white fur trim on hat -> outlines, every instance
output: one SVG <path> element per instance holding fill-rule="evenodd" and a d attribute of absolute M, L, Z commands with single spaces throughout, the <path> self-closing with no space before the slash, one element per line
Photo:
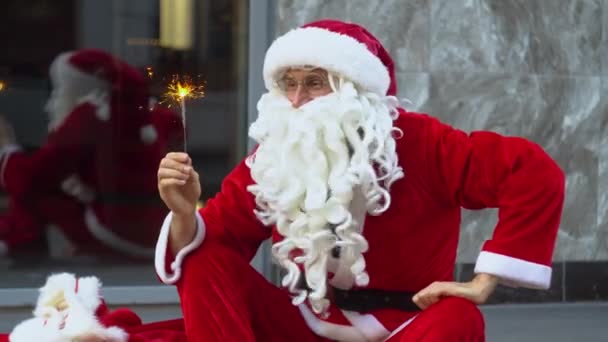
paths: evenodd
<path fill-rule="evenodd" d="M 63 342 L 93 340 L 101 340 L 111 342 L 124 342 L 129 338 L 125 331 L 117 327 L 105 327 L 97 319 L 95 313 L 101 302 L 100 290 L 101 284 L 97 278 L 93 277 L 76 278 L 73 274 L 61 273 L 49 277 L 46 284 L 40 289 L 40 293 L 34 313 L 34 317 L 22 322 L 15 327 L 8 338 L 12 342 L 27 342 L 34 341 Z"/>
<path fill-rule="evenodd" d="M 61 273 L 50 276 L 47 280 L 46 284 L 40 289 L 40 293 L 35 310 L 35 314 L 43 314 L 38 310 L 43 310 L 50 305 L 50 303 L 57 299 L 58 294 L 64 297 L 70 294 L 75 295 L 74 299 L 78 301 L 81 306 L 90 312 L 94 312 L 101 303 L 100 291 L 101 285 L 100 281 L 95 277 L 83 277 L 79 279 L 77 285 L 77 279 L 74 275 L 67 273 Z"/>
<path fill-rule="evenodd" d="M 390 85 L 390 77 L 387 69 L 378 57 L 368 50 L 366 45 L 347 35 L 337 33 L 317 27 L 295 28 L 273 41 L 266 54 L 263 71 L 265 85 L 268 90 L 274 87 L 275 78 L 280 71 L 286 68 L 296 66 L 315 66 L 341 75 L 369 91 L 381 95 L 385 95 Z"/>

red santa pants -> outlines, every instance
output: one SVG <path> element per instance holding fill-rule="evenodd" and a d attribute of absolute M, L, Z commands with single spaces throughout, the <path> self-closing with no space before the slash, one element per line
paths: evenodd
<path fill-rule="evenodd" d="M 309 329 L 297 308 L 293 306 L 287 293 L 267 281 L 238 253 L 213 241 L 207 241 L 184 261 L 182 277 L 178 284 L 186 332 L 190 341 L 267 341 L 296 341 L 301 342 L 328 341 L 317 336 Z M 482 314 L 474 304 L 466 300 L 458 298 L 446 298 L 421 313 L 404 329 L 391 338 L 390 342 L 405 341 L 444 342 L 449 341 L 477 342 L 484 341 L 484 324 Z"/>

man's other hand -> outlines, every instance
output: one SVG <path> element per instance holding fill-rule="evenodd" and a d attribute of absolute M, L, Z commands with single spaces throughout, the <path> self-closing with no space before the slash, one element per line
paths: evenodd
<path fill-rule="evenodd" d="M 414 303 L 422 309 L 425 309 L 445 297 L 450 296 L 462 297 L 471 301 L 476 304 L 481 304 L 485 303 L 494 290 L 498 282 L 498 277 L 489 274 L 479 273 L 471 282 L 434 282 L 417 293 L 413 298 Z"/>

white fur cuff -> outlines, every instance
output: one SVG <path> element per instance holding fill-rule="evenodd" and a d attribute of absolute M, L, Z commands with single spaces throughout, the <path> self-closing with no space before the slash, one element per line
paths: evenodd
<path fill-rule="evenodd" d="M 64 342 L 92 340 L 114 342 L 125 342 L 128 338 L 128 334 L 118 327 L 106 327 L 99 322 L 96 312 L 102 301 L 100 293 L 101 284 L 97 278 L 93 277 L 78 278 L 71 274 L 63 273 L 50 276 L 44 286 L 40 290 L 40 294 L 34 312 L 34 317 L 22 322 L 15 327 L 8 338 L 12 342 L 22 342 L 43 341 Z"/>
<path fill-rule="evenodd" d="M 503 284 L 510 286 L 519 286 L 534 289 L 548 289 L 550 286 L 552 269 L 548 266 L 519 259 L 508 256 L 486 251 L 482 251 L 479 255 L 476 264 L 474 273 L 488 273 L 500 277 Z"/>
<path fill-rule="evenodd" d="M 177 254 L 174 261 L 171 263 L 170 268 L 173 272 L 172 274 L 167 272 L 165 263 L 169 240 L 169 235 L 173 214 L 171 211 L 165 219 L 161 228 L 155 251 L 155 269 L 160 279 L 166 284 L 173 284 L 177 282 L 181 276 L 181 268 L 184 258 L 202 244 L 205 236 L 205 224 L 201 215 L 196 211 L 196 233 L 193 241 L 180 250 Z"/>

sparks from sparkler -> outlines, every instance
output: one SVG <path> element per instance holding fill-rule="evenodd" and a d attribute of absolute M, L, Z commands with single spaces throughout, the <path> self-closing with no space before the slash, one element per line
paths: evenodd
<path fill-rule="evenodd" d="M 146 71 L 148 78 L 152 79 L 154 76 L 154 71 L 152 67 L 146 67 Z"/>
<path fill-rule="evenodd" d="M 184 152 L 188 151 L 187 150 L 186 123 L 186 99 L 197 99 L 205 96 L 204 85 L 195 83 L 192 77 L 186 75 L 182 76 L 177 75 L 173 75 L 171 80 L 168 84 L 167 89 L 163 96 L 161 103 L 168 103 L 168 107 L 171 107 L 172 103 L 176 103 L 180 105 L 184 137 Z"/>
<path fill-rule="evenodd" d="M 0 91 L 1 91 L 5 90 L 6 86 L 6 84 L 2 81 L 0 81 Z"/>

